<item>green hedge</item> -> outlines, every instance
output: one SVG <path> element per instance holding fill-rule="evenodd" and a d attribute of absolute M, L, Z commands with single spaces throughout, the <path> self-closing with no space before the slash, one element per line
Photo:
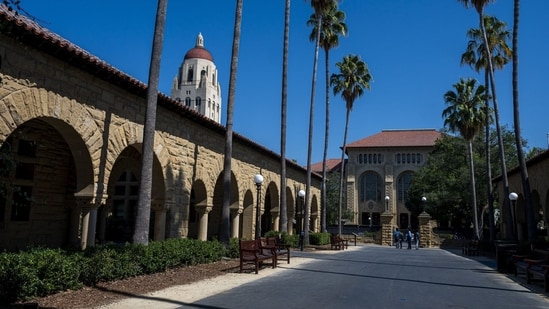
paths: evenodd
<path fill-rule="evenodd" d="M 223 256 L 238 257 L 238 241 L 232 240 L 227 250 L 219 241 L 202 241 L 190 239 L 169 239 L 164 241 L 150 242 L 147 246 L 135 244 L 108 244 L 91 247 L 83 251 L 66 251 L 61 249 L 33 248 L 15 253 L 0 252 L 0 305 L 4 305 L 27 300 L 37 296 L 43 296 L 70 289 L 78 289 L 85 285 L 92 286 L 102 282 L 123 279 L 139 275 L 162 272 L 171 268 L 214 262 L 221 260 Z"/>

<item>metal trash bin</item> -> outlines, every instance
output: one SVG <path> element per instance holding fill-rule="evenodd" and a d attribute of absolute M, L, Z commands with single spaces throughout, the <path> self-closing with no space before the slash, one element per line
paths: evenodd
<path fill-rule="evenodd" d="M 498 240 L 495 241 L 496 251 L 496 255 L 497 271 L 503 273 L 513 273 L 513 268 L 512 255 L 516 253 L 517 248 L 517 244 L 513 241 Z"/>

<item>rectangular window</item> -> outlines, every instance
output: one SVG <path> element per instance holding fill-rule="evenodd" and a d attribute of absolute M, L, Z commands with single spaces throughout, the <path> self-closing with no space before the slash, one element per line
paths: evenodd
<path fill-rule="evenodd" d="M 11 221 L 29 221 L 30 217 L 30 211 L 32 192 L 32 186 L 21 186 L 19 187 L 14 187 L 14 191 L 12 197 L 12 204 Z"/>
<path fill-rule="evenodd" d="M 30 141 L 22 139 L 18 141 L 18 155 L 23 156 L 35 158 L 36 157 L 37 143 L 33 141 Z"/>

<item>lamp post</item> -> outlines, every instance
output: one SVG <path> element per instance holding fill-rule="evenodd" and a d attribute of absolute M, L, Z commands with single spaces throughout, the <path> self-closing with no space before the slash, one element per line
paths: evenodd
<path fill-rule="evenodd" d="M 257 239 L 261 237 L 261 230 L 260 209 L 261 188 L 263 180 L 263 176 L 260 174 L 258 174 L 254 176 L 254 181 L 256 185 L 257 193 L 256 214 L 255 238 Z"/>
<path fill-rule="evenodd" d="M 421 199 L 422 211 L 423 213 L 425 210 L 425 204 L 427 200 L 427 199 L 424 195 Z"/>
<path fill-rule="evenodd" d="M 301 251 L 303 251 L 304 239 L 304 232 L 303 227 L 304 221 L 303 223 L 304 215 L 304 202 L 305 194 L 306 194 L 304 190 L 299 190 L 298 195 L 300 199 L 301 208 L 299 214 L 299 246 Z"/>
<path fill-rule="evenodd" d="M 511 200 L 512 204 L 512 210 L 513 222 L 514 226 L 513 229 L 514 235 L 513 235 L 516 241 L 518 241 L 518 231 L 516 213 L 516 202 L 518 198 L 518 194 L 514 192 L 511 192 L 509 195 L 509 199 Z"/>
<path fill-rule="evenodd" d="M 390 212 L 389 209 L 389 202 L 390 198 L 389 196 L 385 196 L 385 210 L 388 214 Z"/>

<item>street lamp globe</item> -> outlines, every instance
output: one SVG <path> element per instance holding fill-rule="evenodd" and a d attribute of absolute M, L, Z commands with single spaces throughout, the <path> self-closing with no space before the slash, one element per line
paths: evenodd
<path fill-rule="evenodd" d="M 260 186 L 262 183 L 264 179 L 262 175 L 260 174 L 258 174 L 254 176 L 254 181 L 256 185 Z"/>
<path fill-rule="evenodd" d="M 427 200 L 427 199 L 424 195 L 421 199 L 424 204 Z"/>
<path fill-rule="evenodd" d="M 518 194 L 514 192 L 511 192 L 509 195 L 509 199 L 512 201 L 516 201 L 518 198 Z"/>
<path fill-rule="evenodd" d="M 299 190 L 298 195 L 300 198 L 304 198 L 305 196 L 305 191 L 303 190 Z"/>

